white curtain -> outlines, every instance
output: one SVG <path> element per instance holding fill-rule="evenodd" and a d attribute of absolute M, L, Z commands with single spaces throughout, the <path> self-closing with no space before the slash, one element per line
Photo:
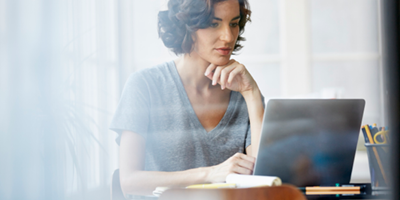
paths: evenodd
<path fill-rule="evenodd" d="M 121 90 L 120 79 L 120 66 L 118 52 L 119 45 L 118 28 L 123 25 L 118 23 L 118 1 L 112 0 L 81 1 L 77 0 L 62 0 L 58 1 L 42 0 L 27 1 L 17 0 L 0 0 L 0 33 L 1 127 L 0 154 L 2 164 L 0 168 L 0 199 L 55 199 L 89 197 L 91 191 L 101 189 L 108 198 L 112 171 L 118 167 L 118 149 L 114 140 L 116 135 L 107 129 L 118 101 Z"/>
<path fill-rule="evenodd" d="M 85 1 L 73 0 L 64 0 L 63 3 L 64 12 L 62 24 L 63 24 L 63 59 L 66 81 L 70 90 L 69 97 L 72 101 L 77 113 L 81 115 L 82 119 L 87 127 L 86 133 L 93 134 L 92 138 L 86 140 L 82 140 L 82 131 L 77 130 L 72 136 L 72 140 L 78 144 L 72 149 L 76 156 L 67 155 L 67 194 L 71 194 L 83 192 L 100 187 L 104 187 L 110 184 L 110 178 L 113 169 L 117 168 L 117 147 L 113 139 L 115 137 L 108 130 L 108 125 L 119 96 L 120 87 L 119 83 L 118 50 L 118 29 L 117 2 L 108 0 Z M 78 165 L 73 165 L 75 161 Z M 69 166 L 75 166 L 73 169 Z M 85 127 L 78 127 L 82 129 Z"/>

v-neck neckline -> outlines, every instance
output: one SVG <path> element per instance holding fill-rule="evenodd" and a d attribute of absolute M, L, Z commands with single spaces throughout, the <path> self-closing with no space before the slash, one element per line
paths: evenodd
<path fill-rule="evenodd" d="M 224 114 L 224 115 L 217 125 L 213 129 L 208 132 L 206 130 L 200 122 L 198 117 L 196 114 L 185 89 L 181 78 L 179 74 L 174 61 L 171 61 L 170 68 L 171 71 L 175 77 L 174 80 L 176 85 L 185 105 L 183 105 L 189 109 L 187 109 L 190 113 L 190 118 L 192 122 L 196 129 L 202 130 L 202 132 L 208 136 L 208 137 L 213 138 L 217 136 L 219 132 L 219 130 L 223 130 L 224 128 L 228 123 L 232 115 L 232 113 L 234 109 L 234 103 L 233 99 L 235 99 L 237 94 L 237 92 L 231 91 L 230 94 L 228 106 Z"/>

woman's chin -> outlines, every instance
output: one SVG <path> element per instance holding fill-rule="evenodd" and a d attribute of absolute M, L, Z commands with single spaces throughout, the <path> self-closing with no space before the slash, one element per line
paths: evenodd
<path fill-rule="evenodd" d="M 228 58 L 220 59 L 219 59 L 211 61 L 212 64 L 219 66 L 223 66 L 229 63 L 230 59 L 230 57 L 226 57 Z"/>

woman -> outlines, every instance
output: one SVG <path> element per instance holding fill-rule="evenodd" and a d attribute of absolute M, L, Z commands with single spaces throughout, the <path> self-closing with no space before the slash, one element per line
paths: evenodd
<path fill-rule="evenodd" d="M 168 10 L 159 12 L 159 34 L 165 45 L 181 57 L 175 60 L 134 73 L 126 83 L 119 105 L 110 128 L 120 133 L 120 178 L 122 190 L 125 194 L 148 195 L 158 186 L 185 186 L 198 183 L 223 182 L 229 173 L 252 174 L 260 135 L 263 112 L 263 100 L 257 84 L 243 65 L 230 58 L 232 52 L 241 48 L 238 42 L 244 39 L 240 36 L 250 15 L 247 0 L 169 0 Z"/>

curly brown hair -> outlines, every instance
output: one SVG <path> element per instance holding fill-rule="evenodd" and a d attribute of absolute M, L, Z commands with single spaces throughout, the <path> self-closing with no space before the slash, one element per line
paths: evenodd
<path fill-rule="evenodd" d="M 203 29 L 209 27 L 214 16 L 214 10 L 213 6 L 217 3 L 226 0 L 169 0 L 168 5 L 168 10 L 160 11 L 158 15 L 158 33 L 164 44 L 168 48 L 177 55 L 189 53 L 193 50 L 193 43 L 192 34 L 199 29 Z M 250 19 L 251 12 L 247 0 L 238 0 L 240 9 L 239 33 L 233 52 L 239 51 L 243 47 L 239 42 L 245 40 L 245 38 L 241 36 L 243 34 L 245 25 Z"/>

